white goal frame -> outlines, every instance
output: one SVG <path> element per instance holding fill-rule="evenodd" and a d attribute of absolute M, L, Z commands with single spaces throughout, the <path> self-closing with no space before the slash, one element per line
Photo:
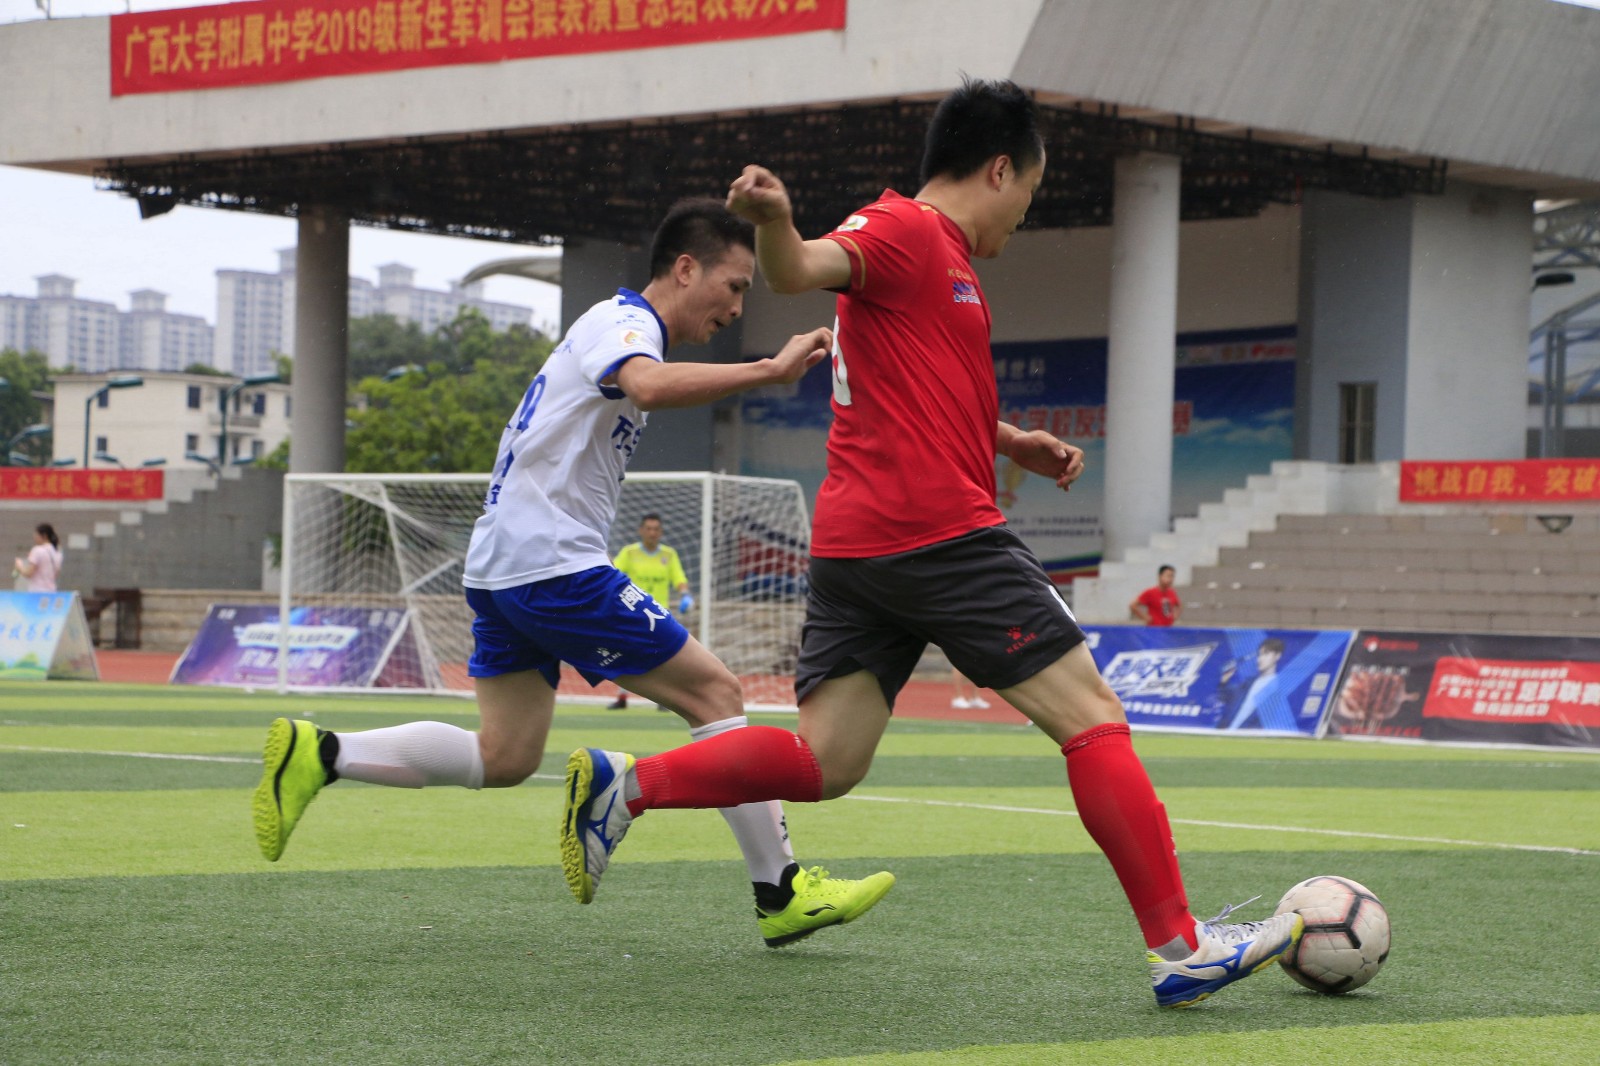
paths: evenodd
<path fill-rule="evenodd" d="M 383 510 L 391 541 L 397 541 L 397 506 L 388 499 L 385 485 L 434 485 L 479 486 L 486 493 L 491 479 L 489 474 L 290 473 L 284 478 L 278 640 L 278 692 L 315 691 L 449 694 L 470 697 L 472 691 L 449 688 L 438 682 L 439 662 L 425 625 L 420 624 L 411 597 L 420 586 L 449 568 L 448 562 L 421 573 L 407 573 L 403 553 L 394 553 L 402 585 L 386 594 L 403 601 L 407 617 L 401 624 L 415 641 L 425 675 L 437 682 L 425 688 L 318 688 L 289 684 L 290 617 L 297 600 L 295 585 L 302 561 L 296 555 L 296 488 L 322 485 Z M 699 484 L 700 500 L 696 638 L 716 655 L 719 645 L 739 627 L 720 620 L 718 608 L 732 605 L 719 599 L 716 578 L 717 541 L 717 487 L 751 485 L 788 496 L 798 520 L 792 535 L 804 541 L 798 547 L 787 549 L 809 557 L 810 514 L 802 487 L 795 481 L 695 471 L 630 472 L 623 485 L 659 483 Z M 791 685 L 782 699 L 754 699 L 747 690 L 746 706 L 752 710 L 797 711 Z M 558 698 L 561 702 L 604 702 L 613 698 L 608 694 L 569 693 L 564 686 Z M 803 602 L 795 609 L 794 646 L 798 647 L 798 626 L 803 614 Z M 685 538 L 676 534 L 667 540 L 681 544 Z M 305 599 L 319 598 L 319 592 L 303 593 Z"/>

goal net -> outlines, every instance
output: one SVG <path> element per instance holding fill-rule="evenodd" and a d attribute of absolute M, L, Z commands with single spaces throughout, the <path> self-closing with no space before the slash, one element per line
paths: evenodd
<path fill-rule="evenodd" d="M 472 648 L 471 619 L 461 584 L 465 553 L 490 480 L 483 475 L 290 474 L 285 481 L 283 554 L 278 659 L 280 691 L 331 688 L 471 693 L 466 667 Z M 743 681 L 747 706 L 757 709 L 794 709 L 793 678 L 804 611 L 804 587 L 810 543 L 807 509 L 799 484 L 791 481 L 698 473 L 635 473 L 624 482 L 608 548 L 612 556 L 635 538 L 642 515 L 659 514 L 666 543 L 677 550 L 692 591 L 694 606 L 678 619 Z M 373 658 L 358 671 L 314 670 L 339 652 L 313 633 L 369 628 L 355 639 Z M 593 689 L 567 666 L 560 689 L 563 699 L 610 701 L 618 691 L 607 682 Z M 318 676 L 340 678 L 324 686 Z"/>

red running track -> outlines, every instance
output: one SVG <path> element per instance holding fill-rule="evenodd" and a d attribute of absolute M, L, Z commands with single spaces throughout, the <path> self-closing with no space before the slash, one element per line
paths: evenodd
<path fill-rule="evenodd" d="M 985 690 L 982 695 L 992 705 L 988 708 L 959 709 L 951 707 L 952 689 L 947 682 L 912 680 L 903 690 L 897 703 L 896 714 L 908 718 L 953 720 L 1023 725 L 1027 719 L 995 694 Z M 176 653 L 102 649 L 96 651 L 101 680 L 112 683 L 166 684 L 179 657 Z"/>

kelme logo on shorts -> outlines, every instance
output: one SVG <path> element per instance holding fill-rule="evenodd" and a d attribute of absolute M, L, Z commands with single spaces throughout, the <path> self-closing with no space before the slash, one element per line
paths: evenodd
<path fill-rule="evenodd" d="M 1032 643 L 1037 639 L 1037 632 L 1031 632 L 1024 634 L 1020 627 L 1009 627 L 1007 633 L 1012 642 L 1006 650 L 1007 655 L 1012 654 Z"/>

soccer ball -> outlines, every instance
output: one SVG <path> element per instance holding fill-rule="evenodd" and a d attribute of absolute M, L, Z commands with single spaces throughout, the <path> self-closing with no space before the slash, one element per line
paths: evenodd
<path fill-rule="evenodd" d="M 1275 914 L 1297 911 L 1304 920 L 1304 935 L 1298 944 L 1278 960 L 1286 972 L 1300 984 L 1319 993 L 1341 994 L 1363 986 L 1373 978 L 1389 955 L 1391 940 L 1390 922 L 1385 908 L 1371 891 L 1355 881 L 1340 876 L 1324 875 L 1308 879 L 1292 887 L 1279 901 Z"/>

